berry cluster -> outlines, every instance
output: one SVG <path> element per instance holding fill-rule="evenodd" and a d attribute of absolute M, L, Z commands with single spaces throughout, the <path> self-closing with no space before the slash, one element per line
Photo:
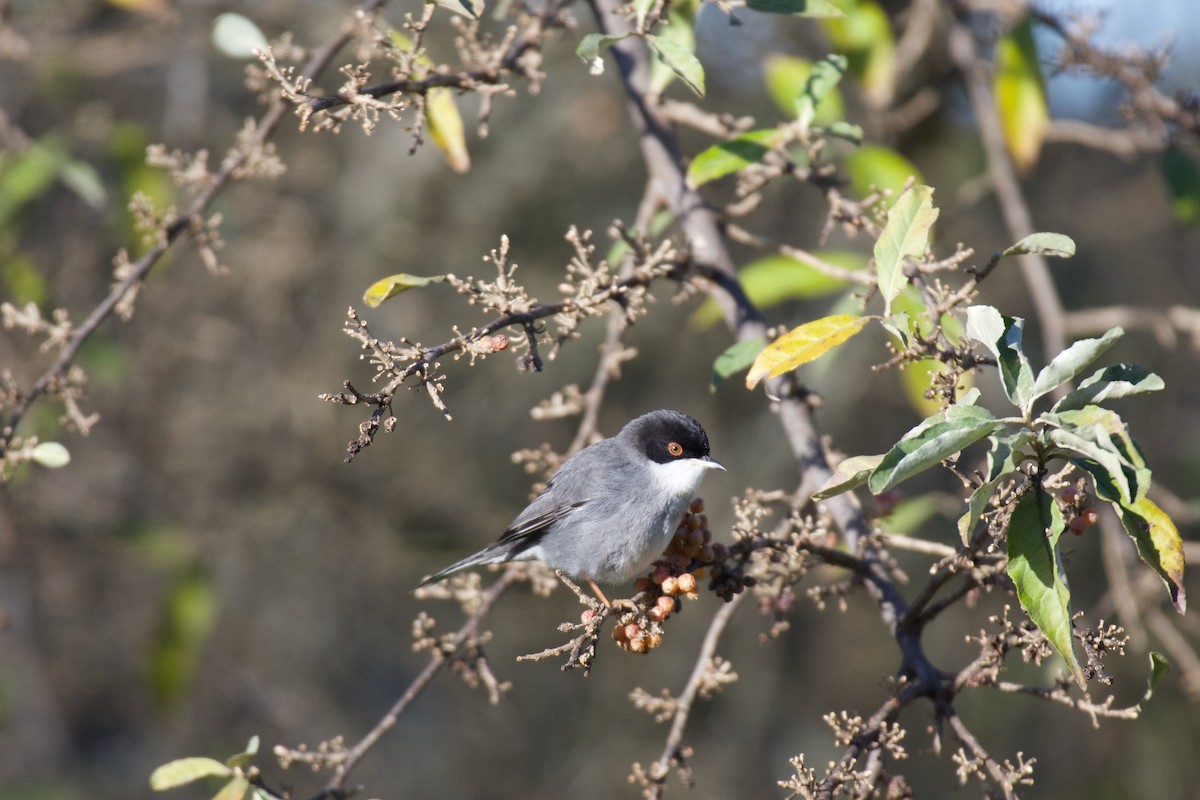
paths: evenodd
<path fill-rule="evenodd" d="M 1076 485 L 1067 485 L 1060 493 L 1064 514 L 1067 520 L 1067 530 L 1076 535 L 1082 535 L 1087 529 L 1096 525 L 1099 518 L 1098 511 L 1089 505 L 1090 499 L 1084 487 L 1082 478 Z"/>

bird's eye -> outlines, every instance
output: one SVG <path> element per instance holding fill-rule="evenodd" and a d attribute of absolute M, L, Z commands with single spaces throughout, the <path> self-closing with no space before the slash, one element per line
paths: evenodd
<path fill-rule="evenodd" d="M 667 450 L 670 455 L 674 457 L 677 457 L 683 454 L 684 448 L 677 442 L 672 441 L 667 446 Z"/>

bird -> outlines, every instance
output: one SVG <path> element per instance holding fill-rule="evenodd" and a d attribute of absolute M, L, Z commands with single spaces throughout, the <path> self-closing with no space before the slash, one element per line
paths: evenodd
<path fill-rule="evenodd" d="M 544 488 L 514 520 L 495 542 L 422 580 L 417 588 L 441 581 L 453 574 L 475 566 L 534 559 L 563 574 L 586 582 L 607 606 L 608 602 L 597 583 L 617 584 L 645 571 L 653 560 L 664 551 L 700 483 L 709 470 L 726 468 L 711 457 L 707 434 L 695 419 L 679 411 L 660 409 L 632 419 L 616 435 L 587 446 L 563 463 Z"/>

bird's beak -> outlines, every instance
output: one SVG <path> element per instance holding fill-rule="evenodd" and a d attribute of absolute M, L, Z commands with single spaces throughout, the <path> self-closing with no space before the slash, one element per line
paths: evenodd
<path fill-rule="evenodd" d="M 706 455 L 700 459 L 700 460 L 704 467 L 722 470 L 722 471 L 726 471 L 725 467 L 714 459 Z"/>

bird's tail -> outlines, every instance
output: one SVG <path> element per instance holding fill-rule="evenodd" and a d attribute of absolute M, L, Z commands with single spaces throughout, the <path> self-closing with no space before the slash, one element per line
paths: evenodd
<path fill-rule="evenodd" d="M 471 567 L 502 562 L 507 560 L 507 548 L 492 545 L 449 566 L 423 579 L 415 588 L 420 588 L 443 580 L 458 572 Z"/>

